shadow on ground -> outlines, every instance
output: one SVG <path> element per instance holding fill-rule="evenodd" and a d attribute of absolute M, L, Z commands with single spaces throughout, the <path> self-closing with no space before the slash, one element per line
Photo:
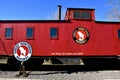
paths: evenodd
<path fill-rule="evenodd" d="M 49 65 L 35 66 L 29 66 L 31 65 L 27 66 L 26 65 L 26 70 L 29 71 L 61 71 L 69 73 L 77 72 L 75 73 L 79 72 L 83 71 L 81 72 L 93 71 L 108 70 L 120 70 L 120 65 L 119 64 L 109 65 L 105 64 L 107 65 L 103 65 L 94 67 L 91 66 L 91 67 L 83 65 L 82 66 L 78 65 L 77 66 L 73 65 Z M 19 70 L 19 66 L 4 64 L 0 64 L 0 71 L 18 71 Z"/>

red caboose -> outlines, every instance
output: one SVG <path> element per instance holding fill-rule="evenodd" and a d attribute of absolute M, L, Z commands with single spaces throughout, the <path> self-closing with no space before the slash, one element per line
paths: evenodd
<path fill-rule="evenodd" d="M 0 20 L 0 55 L 2 56 L 6 56 L 9 58 L 11 58 L 15 56 L 18 57 L 20 56 L 20 52 L 24 57 L 24 53 L 31 53 L 32 57 L 31 58 L 39 59 L 41 60 L 50 58 L 51 59 L 59 59 L 62 63 L 71 64 L 71 62 L 73 62 L 72 64 L 79 64 L 80 59 L 86 60 L 89 58 L 95 59 L 100 58 L 104 59 L 109 58 L 119 58 L 120 52 L 120 23 L 118 22 L 117 22 L 95 21 L 95 10 L 93 9 L 79 8 L 67 8 L 66 14 L 64 20 L 15 20 Z M 31 47 L 27 47 L 28 49 L 24 46 L 28 44 Z M 22 46 L 22 47 L 19 46 L 23 45 Z M 17 54 L 14 53 L 19 53 Z M 31 56 L 26 56 L 29 57 Z"/>

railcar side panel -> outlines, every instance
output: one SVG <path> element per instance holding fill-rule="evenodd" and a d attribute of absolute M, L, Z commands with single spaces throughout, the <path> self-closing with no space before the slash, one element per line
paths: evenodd
<path fill-rule="evenodd" d="M 37 20 L 39 21 L 33 20 L 34 21 L 27 20 L 19 21 L 21 20 L 12 21 L 10 20 L 0 21 L 0 55 L 14 56 L 13 55 L 13 51 L 16 44 L 20 42 L 26 42 L 30 44 L 32 48 L 32 52 L 33 52 L 32 56 L 36 56 L 40 57 L 45 56 L 51 57 L 52 56 L 91 56 L 116 56 L 120 55 L 120 26 L 119 28 L 120 23 L 116 22 L 105 22 L 95 21 L 94 10 L 95 9 L 83 9 L 69 8 L 67 11 L 65 18 L 65 20 Z M 82 29 L 86 35 L 81 34 L 83 35 L 82 36 L 86 37 L 87 41 L 83 44 L 81 40 L 79 39 L 78 43 L 74 36 L 76 36 L 75 31 L 76 30 L 81 31 L 78 29 Z M 30 34 L 26 31 L 29 30 L 30 30 L 31 33 Z M 79 36 L 80 38 L 82 37 L 80 36 Z"/>

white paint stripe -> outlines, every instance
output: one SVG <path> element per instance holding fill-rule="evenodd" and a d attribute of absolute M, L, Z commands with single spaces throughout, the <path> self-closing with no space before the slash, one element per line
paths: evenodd
<path fill-rule="evenodd" d="M 0 80 L 44 80 L 42 79 L 32 79 L 20 78 L 0 78 Z"/>
<path fill-rule="evenodd" d="M 120 70 L 114 70 L 110 71 L 98 71 L 101 72 L 109 73 L 112 72 L 119 73 L 120 71 Z"/>
<path fill-rule="evenodd" d="M 19 46 L 22 46 L 20 45 L 22 44 L 18 43 Z"/>
<path fill-rule="evenodd" d="M 120 79 L 102 79 L 105 80 L 120 80 Z"/>

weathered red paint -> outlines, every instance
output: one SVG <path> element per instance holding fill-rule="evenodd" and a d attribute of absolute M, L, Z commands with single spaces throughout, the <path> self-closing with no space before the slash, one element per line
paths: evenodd
<path fill-rule="evenodd" d="M 2 55 L 13 56 L 13 52 L 14 46 L 18 43 L 22 41 L 28 42 L 32 47 L 33 52 L 32 56 L 115 56 L 120 55 L 120 40 L 118 37 L 118 29 L 120 29 L 120 23 L 118 22 L 105 22 L 95 21 L 94 13 L 94 9 L 82 9 L 68 8 L 66 13 L 65 20 L 0 20 L 0 55 Z M 88 42 L 84 44 L 79 44 L 74 41 L 72 37 L 73 32 L 77 27 L 82 27 L 87 29 L 89 31 L 90 37 Z M 72 17 L 73 11 L 89 11 L 91 14 L 91 18 L 90 20 L 82 19 L 73 19 Z M 34 29 L 34 38 L 32 39 L 27 39 L 26 36 L 26 28 L 28 28 L 29 27 L 33 27 Z M 50 36 L 50 28 L 51 28 L 54 27 L 58 28 L 58 38 L 56 39 L 51 39 Z M 13 28 L 13 38 L 11 39 L 6 39 L 5 36 L 5 28 L 10 28 L 8 27 Z"/>

